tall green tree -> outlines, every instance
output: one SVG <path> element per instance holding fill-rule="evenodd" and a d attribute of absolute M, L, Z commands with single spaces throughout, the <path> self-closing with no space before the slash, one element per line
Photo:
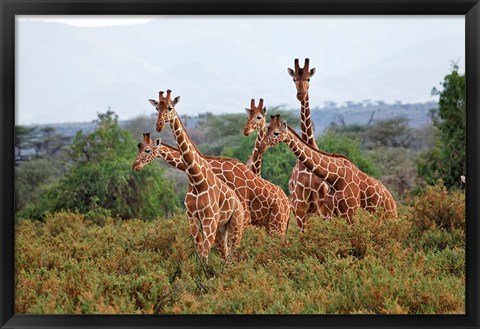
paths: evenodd
<path fill-rule="evenodd" d="M 136 142 L 129 133 L 118 125 L 118 118 L 113 112 L 109 111 L 99 115 L 97 122 L 98 126 L 93 132 L 86 134 L 80 131 L 76 135 L 70 148 L 66 153 L 69 169 L 63 177 L 45 193 L 39 201 L 27 208 L 23 214 L 25 217 L 42 218 L 45 211 L 53 212 L 64 209 L 86 212 L 99 208 L 107 209 L 112 215 L 125 219 L 133 218 L 150 219 L 172 213 L 180 204 L 173 190 L 173 182 L 164 178 L 164 169 L 155 161 L 148 165 L 140 172 L 132 171 L 131 166 L 137 154 Z"/>
<path fill-rule="evenodd" d="M 438 108 L 432 116 L 434 120 L 434 125 L 438 130 L 438 147 L 423 155 L 428 161 L 420 159 L 418 165 L 418 171 L 427 183 L 433 183 L 438 179 L 442 179 L 446 187 L 460 187 L 460 176 L 465 175 L 466 167 L 466 109 L 465 86 L 465 75 L 458 72 L 458 65 L 454 64 L 450 73 L 445 76 L 441 85 L 441 89 L 433 88 L 432 95 L 439 96 Z M 433 163 L 431 171 L 429 165 Z"/>

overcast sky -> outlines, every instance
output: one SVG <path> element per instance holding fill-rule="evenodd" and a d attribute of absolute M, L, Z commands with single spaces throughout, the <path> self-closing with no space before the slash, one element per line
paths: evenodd
<path fill-rule="evenodd" d="M 181 95 L 181 102 L 176 106 L 178 113 L 193 115 L 209 111 L 215 113 L 242 112 L 244 107 L 249 107 L 250 99 L 263 97 L 267 106 L 284 105 L 289 108 L 299 108 L 293 83 L 287 72 L 287 67 L 293 67 L 293 58 L 310 58 L 310 67 L 316 67 L 316 75 L 311 79 L 310 96 L 311 107 L 322 106 L 327 100 L 341 104 L 347 101 L 380 100 L 390 103 L 400 101 L 404 103 L 436 100 L 431 94 L 432 87 L 438 87 L 453 62 L 457 62 L 463 72 L 465 55 L 464 16 L 203 16 L 101 17 L 96 19 L 85 17 L 17 16 L 17 96 L 17 124 L 29 124 L 90 121 L 109 108 L 117 113 L 122 120 L 155 111 L 146 100 L 158 97 L 158 91 L 172 88 L 174 96 Z"/>

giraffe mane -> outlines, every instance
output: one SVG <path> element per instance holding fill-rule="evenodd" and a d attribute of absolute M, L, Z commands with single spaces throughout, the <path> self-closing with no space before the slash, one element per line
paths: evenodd
<path fill-rule="evenodd" d="M 162 142 L 161 141 L 161 145 L 171 150 L 174 150 L 179 151 L 178 148 L 176 148 L 173 146 L 169 144 Z"/>
<path fill-rule="evenodd" d="M 183 130 L 184 131 L 185 131 L 186 138 L 187 138 L 190 145 L 192 145 L 197 154 L 201 157 L 205 156 L 199 151 L 199 150 L 196 145 L 191 138 L 178 114 L 178 112 L 175 113 L 177 113 L 176 115 L 179 122 Z M 176 109 L 175 110 L 176 112 Z"/>

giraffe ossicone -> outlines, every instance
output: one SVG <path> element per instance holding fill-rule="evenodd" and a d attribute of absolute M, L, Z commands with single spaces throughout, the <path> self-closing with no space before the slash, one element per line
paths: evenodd
<path fill-rule="evenodd" d="M 260 153 L 258 148 L 261 141 L 264 135 L 264 129 L 266 125 L 265 117 L 267 112 L 264 102 L 263 98 L 260 98 L 258 105 L 259 106 L 255 105 L 255 99 L 251 99 L 250 108 L 245 108 L 248 115 L 247 121 L 244 128 L 244 135 L 247 136 L 251 133 L 256 130 L 258 132 L 257 135 L 252 153 L 246 165 L 253 173 L 259 176 L 261 175 L 262 153 Z"/>
<path fill-rule="evenodd" d="M 156 140 L 152 141 L 150 137 L 150 133 L 143 133 L 143 143 L 140 143 L 137 145 L 138 149 L 138 154 L 132 166 L 132 170 L 136 171 L 140 171 L 146 164 L 150 162 L 156 158 L 157 148 L 161 143 L 161 138 L 157 138 Z"/>

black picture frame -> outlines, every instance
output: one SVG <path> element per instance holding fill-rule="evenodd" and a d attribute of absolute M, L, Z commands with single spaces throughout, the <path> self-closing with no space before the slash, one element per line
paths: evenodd
<path fill-rule="evenodd" d="M 478 256 L 480 236 L 478 224 L 479 213 L 478 174 L 480 152 L 479 148 L 480 72 L 479 63 L 480 41 L 480 0 L 350 0 L 198 0 L 81 0 L 77 1 L 55 0 L 0 0 L 1 20 L 1 59 L 0 164 L 1 171 L 0 182 L 1 237 L 0 268 L 1 297 L 0 304 L 0 328 L 151 328 L 208 328 L 216 327 L 227 328 L 240 327 L 257 328 L 349 328 L 364 327 L 387 328 L 479 328 L 479 267 Z M 467 153 L 466 216 L 467 220 L 466 237 L 466 315 L 243 315 L 39 315 L 14 315 L 14 140 L 15 104 L 15 15 L 48 15 L 154 15 L 158 14 L 219 15 L 289 15 L 294 14 L 317 15 L 321 14 L 340 15 L 419 15 L 465 15 L 466 49 Z"/>

